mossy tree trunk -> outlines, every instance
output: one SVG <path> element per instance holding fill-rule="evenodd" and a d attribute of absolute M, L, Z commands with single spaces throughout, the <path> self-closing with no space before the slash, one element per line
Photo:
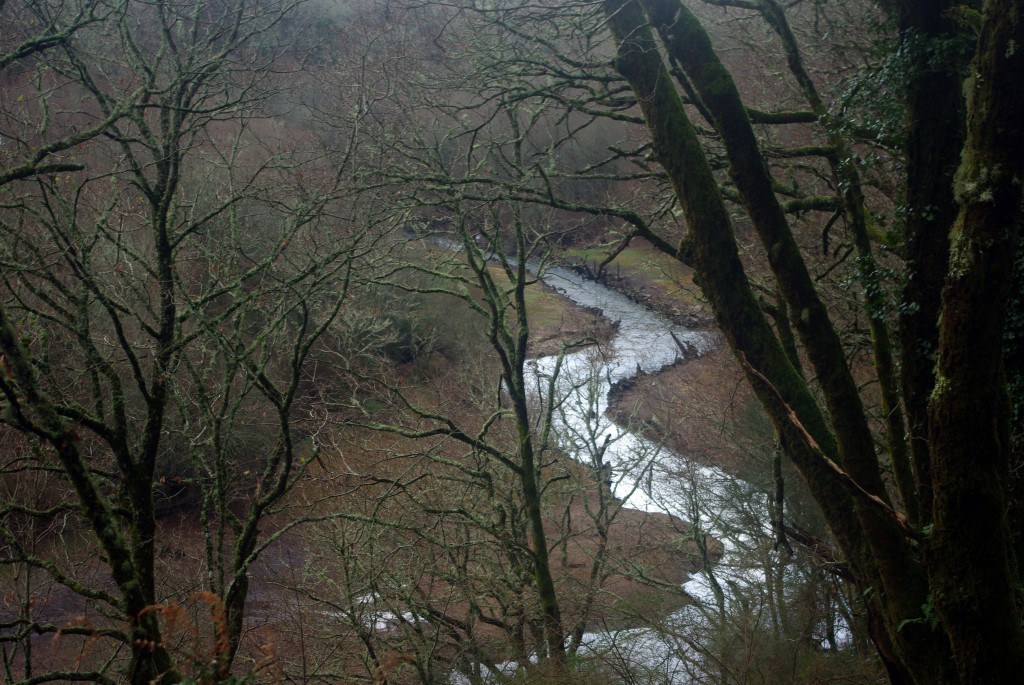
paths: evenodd
<path fill-rule="evenodd" d="M 932 368 L 925 347 L 941 311 L 929 303 L 923 316 L 904 322 L 904 339 L 915 346 L 901 351 L 916 364 L 905 381 L 920 495 L 903 480 L 901 491 L 914 520 L 934 521 L 934 531 L 915 528 L 890 500 L 860 398 L 826 307 L 822 303 L 772 188 L 771 178 L 732 77 L 718 59 L 698 18 L 677 0 L 609 0 L 603 5 L 618 43 L 617 68 L 630 82 L 650 131 L 657 157 L 669 176 L 686 219 L 689 234 L 678 254 L 687 253 L 732 349 L 814 493 L 854 573 L 869 613 L 870 630 L 893 683 L 1012 682 L 1019 676 L 1024 645 L 1017 608 L 1019 583 L 1007 523 L 1007 407 L 1001 374 L 1001 294 L 1008 287 L 1019 208 L 1022 149 L 1012 123 L 1021 110 L 1017 46 L 1024 36 L 1019 2 L 990 2 L 986 7 L 976 59 L 979 77 L 963 165 L 951 267 L 946 270 L 942 217 L 949 217 L 950 181 L 921 142 L 942 129 L 955 149 L 958 145 L 956 110 L 926 120 L 922 132 L 910 127 L 909 212 L 917 218 L 911 230 L 910 270 L 920 284 L 945 279 L 937 387 L 928 418 L 930 442 L 921 443 L 922 398 L 931 390 L 916 366 Z M 667 58 L 680 66 L 725 146 L 732 178 L 766 252 L 772 273 L 789 310 L 825 406 L 819 406 L 809 383 L 793 369 L 777 337 L 761 313 L 739 259 L 732 228 L 716 182 L 681 99 L 671 81 Z M 919 111 L 927 84 L 938 79 L 950 101 L 949 70 L 911 74 L 911 112 Z M 903 21 L 908 36 L 915 22 L 936 21 L 933 7 L 906 7 Z M 770 17 L 777 3 L 755 3 Z M 891 364 L 879 369 L 892 382 Z"/>
<path fill-rule="evenodd" d="M 132 656 L 126 679 L 134 685 L 148 685 L 153 682 L 172 683 L 179 679 L 169 654 L 163 644 L 156 614 L 152 609 L 154 602 L 151 570 L 140 569 L 140 561 L 146 561 L 145 553 L 140 557 L 136 533 L 130 540 L 125 538 L 120 517 L 114 512 L 110 501 L 98 485 L 79 446 L 79 437 L 58 411 L 41 387 L 29 354 L 22 343 L 20 334 L 4 309 L 0 306 L 0 349 L 4 351 L 3 375 L 0 379 L 0 389 L 6 397 L 9 422 L 16 427 L 49 443 L 55 451 L 59 462 L 76 494 L 85 518 L 89 523 L 107 560 L 111 577 L 121 595 L 121 605 L 130 627 L 122 638 L 130 647 Z"/>
<path fill-rule="evenodd" d="M 938 326 L 942 286 L 948 266 L 950 229 L 957 215 L 956 198 L 952 192 L 953 176 L 959 163 L 965 134 L 962 84 L 965 57 L 944 53 L 937 61 L 928 44 L 962 44 L 950 9 L 959 3 L 949 0 L 938 2 L 916 0 L 895 5 L 902 42 L 907 46 L 915 76 L 908 83 L 905 120 L 908 124 L 905 151 L 907 170 L 905 201 L 907 209 L 902 238 L 903 258 L 912 265 L 903 284 L 899 315 L 902 397 L 907 416 L 909 444 L 917 482 L 920 525 L 930 525 L 932 513 L 932 483 L 928 433 L 927 405 L 934 383 L 934 358 L 938 345 Z"/>
<path fill-rule="evenodd" d="M 929 541 L 928 566 L 937 616 L 949 638 L 962 683 L 1018 683 L 1024 670 L 1024 631 L 1020 620 L 1021 580 L 1009 527 L 1010 456 L 1009 399 L 1003 365 L 1003 326 L 1019 232 L 1024 171 L 1024 132 L 1018 120 L 1024 109 L 1024 88 L 1020 76 L 1024 67 L 1024 1 L 987 2 L 972 78 L 968 80 L 968 131 L 954 190 L 959 209 L 950 237 L 949 266 L 943 287 L 935 386 L 929 404 L 929 441 L 933 490 L 933 533 Z"/>

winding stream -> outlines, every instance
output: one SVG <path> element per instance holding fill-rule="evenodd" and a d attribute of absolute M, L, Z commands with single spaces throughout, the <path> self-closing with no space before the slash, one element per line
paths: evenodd
<path fill-rule="evenodd" d="M 560 448 L 579 461 L 603 472 L 615 496 L 632 509 L 672 514 L 693 524 L 699 531 L 723 542 L 725 553 L 712 570 L 718 586 L 727 585 L 731 595 L 766 581 L 762 568 L 745 565 L 743 548 L 756 542 L 748 532 L 752 526 L 765 525 L 760 515 L 767 509 L 765 495 L 752 486 L 714 466 L 706 466 L 614 423 L 605 413 L 609 405 L 609 393 L 616 383 L 659 371 L 686 356 L 703 355 L 719 342 L 717 333 L 683 327 L 610 288 L 563 267 L 549 267 L 540 275 L 543 282 L 579 306 L 600 311 L 603 316 L 618 327 L 607 345 L 589 347 L 561 355 L 539 357 L 528 362 L 538 398 L 554 404 L 553 432 Z M 709 630 L 723 595 L 716 596 L 709 573 L 699 572 L 682 586 L 694 601 L 661 621 L 659 626 L 586 633 L 579 652 L 614 661 L 613 670 L 628 669 L 631 682 L 677 684 L 700 682 L 702 657 L 696 646 L 700 633 Z M 462 246 L 434 238 L 435 243 L 458 250 Z M 499 668 L 515 671 L 514 663 Z"/>
<path fill-rule="evenodd" d="M 689 512 L 672 511 L 673 484 L 668 472 L 678 470 L 681 458 L 638 435 L 618 426 L 605 416 L 610 389 L 618 382 L 634 378 L 642 373 L 653 374 L 681 358 L 680 344 L 699 355 L 710 350 L 715 340 L 714 334 L 676 326 L 663 316 L 632 301 L 622 294 L 567 269 L 549 268 L 543 275 L 544 282 L 578 305 L 599 310 L 605 318 L 618 324 L 615 336 L 604 349 L 586 348 L 563 356 L 554 394 L 558 409 L 556 423 L 561 446 L 580 461 L 597 467 L 611 466 L 614 494 L 633 508 L 649 511 L 668 511 L 686 518 Z M 530 365 L 542 395 L 546 395 L 548 383 L 559 357 L 549 356 L 533 360 Z M 726 475 L 709 468 L 707 475 Z"/>
<path fill-rule="evenodd" d="M 698 355 L 708 352 L 717 342 L 715 333 L 684 328 L 611 289 L 567 269 L 549 268 L 542 276 L 544 282 L 578 305 L 599 309 L 606 318 L 619 324 L 617 333 L 604 349 L 587 348 L 563 356 L 551 398 L 550 380 L 558 362 L 558 356 L 541 357 L 530 362 L 540 396 L 556 403 L 555 422 L 560 446 L 581 462 L 605 470 L 615 495 L 632 508 L 670 513 L 697 524 L 702 531 L 725 542 L 726 554 L 714 570 L 717 581 L 739 588 L 765 580 L 761 570 L 739 566 L 737 550 L 749 539 L 736 532 L 750 521 L 737 521 L 736 501 L 746 501 L 755 507 L 763 507 L 763 495 L 720 469 L 698 464 L 616 424 L 606 417 L 609 391 L 616 382 L 636 377 L 640 372 L 652 374 L 679 360 L 682 347 Z M 689 667 L 697 656 L 685 638 L 708 623 L 705 618 L 715 605 L 715 595 L 705 574 L 697 574 L 683 586 L 696 601 L 665 620 L 664 630 L 642 629 L 589 633 L 585 638 L 584 650 L 607 653 L 612 650 L 620 661 L 645 673 L 643 682 L 692 683 Z"/>

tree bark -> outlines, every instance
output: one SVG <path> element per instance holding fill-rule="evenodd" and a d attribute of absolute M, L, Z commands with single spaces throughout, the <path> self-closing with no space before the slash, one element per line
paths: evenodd
<path fill-rule="evenodd" d="M 968 135 L 955 187 L 959 211 L 952 233 L 949 269 L 943 290 L 937 374 L 929 408 L 934 520 L 929 563 L 935 606 L 943 626 L 949 634 L 962 683 L 1018 683 L 1024 668 L 1024 634 L 1018 612 L 1021 596 L 1008 521 L 1008 461 L 1010 449 L 1007 421 L 1009 406 L 1002 363 L 1003 323 L 1019 229 L 1024 171 L 1024 131 L 1018 121 L 1024 106 L 1024 50 L 1024 3 L 1020 0 L 993 0 L 986 5 L 973 78 L 969 79 Z"/>
<path fill-rule="evenodd" d="M 902 396 L 907 418 L 911 457 L 915 470 L 921 526 L 930 524 L 932 514 L 932 483 L 928 435 L 927 403 L 934 384 L 934 356 L 938 347 L 938 321 L 943 280 L 948 266 L 949 232 L 957 214 L 957 204 L 951 190 L 964 139 L 964 109 L 961 82 L 966 58 L 933 60 L 931 52 L 925 49 L 928 43 L 947 44 L 956 40 L 957 31 L 949 10 L 958 3 L 951 0 L 915 0 L 897 4 L 901 41 L 910 55 L 915 77 L 908 80 L 905 121 L 907 125 L 906 154 L 906 219 L 903 227 L 902 256 L 910 267 L 903 287 L 899 310 Z"/>

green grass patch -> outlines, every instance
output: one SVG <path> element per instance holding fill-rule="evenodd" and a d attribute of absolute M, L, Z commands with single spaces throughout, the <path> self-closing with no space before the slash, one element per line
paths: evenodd
<path fill-rule="evenodd" d="M 681 309 L 691 309 L 701 306 L 697 288 L 693 283 L 691 270 L 672 257 L 655 249 L 645 242 L 637 240 L 617 255 L 605 268 L 606 272 L 612 276 L 628 281 L 641 288 L 650 288 L 667 297 L 678 298 Z M 592 270 L 607 258 L 611 251 L 609 247 L 591 247 L 567 249 L 564 254 L 570 264 L 586 263 Z"/>
<path fill-rule="evenodd" d="M 527 315 L 530 322 L 531 330 L 550 327 L 557 328 L 566 317 L 565 308 L 572 305 L 567 299 L 544 287 L 541 283 L 537 282 L 527 286 L 524 293 Z M 495 282 L 500 287 L 509 288 L 509 281 L 501 267 L 493 266 L 488 267 Z"/>

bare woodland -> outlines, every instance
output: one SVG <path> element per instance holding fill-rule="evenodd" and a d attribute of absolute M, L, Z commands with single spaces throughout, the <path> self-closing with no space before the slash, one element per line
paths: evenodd
<path fill-rule="evenodd" d="M 1024 413 L 1021 188 L 1024 171 L 1024 4 L 1019 0 L 613 0 L 569 2 L 364 0 L 0 0 L 0 651 L 4 682 L 183 683 L 1016 683 L 1024 669 L 1021 467 Z M 573 269 L 712 343 L 700 348 L 673 335 L 675 364 L 610 378 L 625 321 L 573 304 L 549 276 Z"/>

